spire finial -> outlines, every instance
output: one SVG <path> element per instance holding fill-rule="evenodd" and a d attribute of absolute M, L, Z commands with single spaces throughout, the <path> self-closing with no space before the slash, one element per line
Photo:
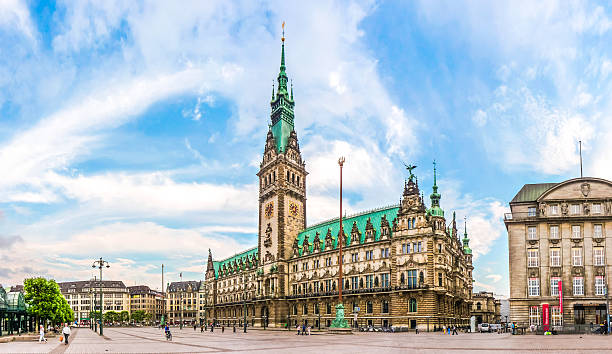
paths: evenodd
<path fill-rule="evenodd" d="M 293 100 L 293 79 L 291 79 L 291 100 Z"/>
<path fill-rule="evenodd" d="M 464 235 L 467 239 L 467 218 L 468 217 L 464 216 Z"/>
<path fill-rule="evenodd" d="M 274 90 L 275 86 L 274 84 L 274 80 L 272 80 L 272 100 L 274 100 Z"/>
<path fill-rule="evenodd" d="M 434 158 L 433 162 L 434 172 L 434 187 L 437 187 L 436 182 L 436 163 Z"/>
<path fill-rule="evenodd" d="M 282 26 L 282 37 L 281 39 L 283 43 L 285 40 L 284 33 L 285 21 L 283 21 Z"/>

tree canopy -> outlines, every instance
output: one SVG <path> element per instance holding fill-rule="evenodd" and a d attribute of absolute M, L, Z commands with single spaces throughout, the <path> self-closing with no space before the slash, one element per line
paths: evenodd
<path fill-rule="evenodd" d="M 43 277 L 24 279 L 24 296 L 25 300 L 30 306 L 28 310 L 30 314 L 44 320 L 49 320 L 56 323 L 63 322 L 71 322 L 74 318 L 74 313 L 61 293 L 58 284 L 53 280 L 48 280 Z"/>

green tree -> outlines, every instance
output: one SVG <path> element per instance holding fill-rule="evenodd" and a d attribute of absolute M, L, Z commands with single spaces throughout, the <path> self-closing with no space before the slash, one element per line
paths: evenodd
<path fill-rule="evenodd" d="M 132 320 L 136 323 L 142 323 L 144 320 L 146 316 L 146 314 L 144 310 L 137 310 L 133 312 L 132 313 Z"/>
<path fill-rule="evenodd" d="M 120 319 L 121 322 L 125 323 L 129 322 L 130 316 L 129 312 L 125 310 L 121 312 L 119 315 Z"/>
<path fill-rule="evenodd" d="M 107 311 L 107 312 L 103 314 L 104 320 L 106 322 L 117 322 L 120 318 L 120 314 L 114 311 Z"/>
<path fill-rule="evenodd" d="M 24 280 L 24 293 L 25 301 L 30 305 L 28 312 L 42 321 L 49 320 L 55 323 L 66 322 L 72 322 L 74 318 L 74 313 L 61 293 L 58 284 L 53 280 L 48 280 L 39 276 L 38 278 L 29 278 Z"/>

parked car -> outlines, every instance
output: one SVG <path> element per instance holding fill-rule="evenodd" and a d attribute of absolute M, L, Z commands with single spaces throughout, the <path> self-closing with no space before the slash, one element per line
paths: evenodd
<path fill-rule="evenodd" d="M 482 323 L 478 325 L 478 328 L 479 332 L 490 332 L 491 330 L 491 329 L 488 323 Z"/>
<path fill-rule="evenodd" d="M 502 328 L 502 325 L 500 324 L 489 324 L 489 331 L 492 332 L 496 332 Z"/>

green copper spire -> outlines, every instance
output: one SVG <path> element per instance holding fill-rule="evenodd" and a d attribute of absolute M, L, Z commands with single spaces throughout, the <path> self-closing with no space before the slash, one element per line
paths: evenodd
<path fill-rule="evenodd" d="M 435 159 L 433 163 L 434 167 L 434 181 L 432 189 L 433 191 L 431 195 L 430 194 L 431 203 L 431 207 L 428 211 L 430 215 L 435 216 L 439 216 L 443 217 L 444 216 L 444 212 L 440 207 L 440 202 L 441 196 L 438 192 L 438 189 L 436 177 L 436 164 Z"/>
<path fill-rule="evenodd" d="M 272 99 L 271 104 L 272 111 L 271 116 L 272 126 L 271 130 L 276 142 L 277 152 L 281 153 L 285 152 L 289 136 L 294 129 L 294 102 L 292 97 L 290 97 L 287 89 L 288 77 L 286 73 L 285 58 L 285 51 L 284 44 L 285 40 L 284 33 L 284 22 L 283 24 L 283 32 L 281 50 L 281 60 L 280 71 L 277 78 L 278 84 L 275 95 Z"/>
<path fill-rule="evenodd" d="M 463 245 L 464 253 L 467 254 L 472 254 L 472 251 L 470 247 L 469 246 L 469 240 L 467 232 L 467 221 L 465 216 L 464 221 L 464 232 Z"/>

